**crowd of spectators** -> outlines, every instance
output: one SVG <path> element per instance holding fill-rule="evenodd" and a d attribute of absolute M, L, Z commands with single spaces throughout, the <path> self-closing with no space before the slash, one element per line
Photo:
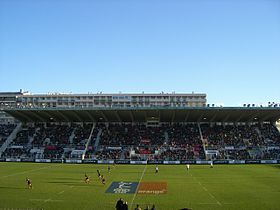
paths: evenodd
<path fill-rule="evenodd" d="M 221 125 L 217 125 L 211 126 L 208 124 L 202 124 L 201 127 L 202 134 L 204 139 L 205 139 L 207 143 L 206 147 L 215 149 L 220 147 L 231 146 L 244 146 L 243 136 L 242 135 L 246 133 L 241 130 L 245 130 L 245 128 L 241 126 L 235 126 L 227 125 L 225 126 Z"/>
<path fill-rule="evenodd" d="M 190 145 L 193 146 L 197 145 L 201 145 L 202 142 L 201 141 L 200 135 L 197 124 L 181 124 L 177 123 L 179 124 L 174 124 L 168 127 L 169 144 L 173 147 L 182 148 L 186 147 Z"/>
<path fill-rule="evenodd" d="M 30 127 L 23 127 L 21 131 L 17 133 L 17 135 L 16 137 L 9 146 L 6 150 L 4 154 L 7 157 L 12 157 L 17 158 L 24 157 L 28 157 L 30 148 L 29 149 L 28 144 L 30 139 L 34 134 L 34 129 Z"/>
<path fill-rule="evenodd" d="M 15 129 L 16 125 L 14 124 L 0 124 L 0 146 L 5 142 L 7 138 L 12 132 Z"/>
<path fill-rule="evenodd" d="M 33 143 L 32 141 L 33 146 L 50 145 L 59 145 L 61 146 L 70 144 L 69 143 L 69 138 L 73 130 L 73 127 L 68 125 L 55 124 L 51 124 L 47 123 L 49 124 L 40 124 L 36 125 L 36 134 L 35 132 Z"/>
<path fill-rule="evenodd" d="M 118 146 L 147 145 L 160 145 L 164 143 L 165 136 L 164 135 L 164 131 L 165 131 L 164 127 L 146 127 L 146 125 L 142 124 L 137 125 L 127 124 L 109 124 L 108 126 L 103 127 L 100 143 L 102 145 Z"/>
<path fill-rule="evenodd" d="M 32 138 L 35 132 L 35 131 L 34 127 L 23 127 L 21 131 L 17 133 L 17 135 L 16 139 L 13 140 L 12 145 L 23 146 L 27 145 L 29 142 L 30 138 Z"/>
<path fill-rule="evenodd" d="M 155 158 L 155 159 L 171 161 L 180 160 L 195 159 L 194 153 L 193 151 L 189 151 L 185 149 L 175 149 L 173 150 L 169 149 L 165 151 L 164 151 L 159 155 L 156 157 Z"/>
<path fill-rule="evenodd" d="M 280 159 L 280 150 L 279 148 L 277 149 L 271 149 L 263 151 L 263 154 L 262 159 Z"/>
<path fill-rule="evenodd" d="M 180 160 L 191 159 L 206 159 L 204 151 L 210 149 L 218 151 L 213 157 L 217 159 L 240 159 L 261 158 L 268 159 L 279 158 L 280 134 L 276 127 L 271 124 L 238 125 L 200 124 L 201 132 L 198 124 L 184 124 L 182 123 L 166 124 L 150 127 L 145 124 L 117 123 L 101 124 L 97 124 L 92 133 L 90 143 L 87 149 L 86 158 L 107 159 L 131 158 L 142 159 Z M 44 123 L 40 124 L 24 125 L 21 130 L 6 150 L 4 156 L 14 157 L 27 156 L 30 149 L 35 148 L 40 148 L 44 151 L 43 154 L 44 158 L 56 158 L 67 157 L 71 158 L 71 149 L 84 150 L 90 136 L 93 124 L 73 124 Z M 16 126 L 12 124 L 0 125 L 0 142 L 4 140 L 9 136 Z M 100 131 L 99 145 L 95 148 L 96 137 Z"/>
<path fill-rule="evenodd" d="M 109 160 L 117 159 L 121 159 L 122 150 L 108 150 L 107 149 L 103 150 L 97 151 L 93 158 L 98 160 L 111 159 Z"/>
<path fill-rule="evenodd" d="M 8 147 L 3 155 L 11 157 L 28 156 L 29 151 L 33 148 L 40 148 L 44 151 L 41 158 L 61 158 L 64 153 L 64 148 L 81 148 L 85 149 L 85 144 L 87 141 L 91 131 L 93 124 L 68 124 L 46 123 L 39 123 L 37 124 L 23 124 L 21 131 L 18 132 L 16 137 L 11 143 Z M 1 139 L 5 137 L 5 140 L 9 136 L 11 132 L 15 127 L 15 125 L 0 125 L 0 131 Z M 70 143 L 70 136 L 73 135 L 72 141 Z M 92 137 L 93 136 L 97 133 L 93 133 Z M 69 150 L 66 151 L 69 153 Z"/>
<path fill-rule="evenodd" d="M 262 124 L 264 125 L 259 127 L 261 128 L 259 128 L 261 132 L 263 140 L 268 146 L 280 146 L 280 134 L 278 130 L 274 125 L 268 124 Z"/>
<path fill-rule="evenodd" d="M 7 148 L 3 154 L 4 157 L 9 158 L 20 158 L 24 156 L 25 158 L 26 156 L 26 155 L 28 152 L 29 151 L 22 147 L 16 148 L 11 147 L 13 148 Z"/>
<path fill-rule="evenodd" d="M 158 158 L 161 159 L 167 160 L 186 159 L 204 159 L 205 157 L 203 148 L 201 138 L 197 124 L 180 124 L 179 123 L 175 124 L 169 125 L 167 130 L 169 139 L 168 150 L 163 150 L 165 151 L 161 152 Z"/>
<path fill-rule="evenodd" d="M 241 150 L 235 149 L 233 150 L 225 150 L 225 157 L 227 157 L 226 159 L 240 160 L 249 159 L 250 159 L 250 155 L 248 151 L 248 150 L 245 149 Z"/>
<path fill-rule="evenodd" d="M 43 158 L 48 159 L 61 159 L 63 156 L 64 151 L 62 147 L 60 146 L 45 146 L 43 156 Z"/>
<path fill-rule="evenodd" d="M 92 128 L 93 125 L 91 124 L 85 124 L 83 125 L 77 125 L 74 132 L 73 145 L 77 147 L 81 146 L 85 146 L 85 144 L 90 136 L 90 135 Z M 95 127 L 92 134 L 92 140 L 94 140 L 94 137 L 96 137 L 98 130 L 98 129 L 99 128 Z M 91 141 L 92 144 L 94 144 L 94 142 L 95 141 Z"/>

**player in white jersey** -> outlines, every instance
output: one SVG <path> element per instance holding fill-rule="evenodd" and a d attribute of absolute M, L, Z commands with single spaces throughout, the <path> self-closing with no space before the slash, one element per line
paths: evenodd
<path fill-rule="evenodd" d="M 156 166 L 155 171 L 155 173 L 158 173 L 159 169 L 157 164 Z"/>

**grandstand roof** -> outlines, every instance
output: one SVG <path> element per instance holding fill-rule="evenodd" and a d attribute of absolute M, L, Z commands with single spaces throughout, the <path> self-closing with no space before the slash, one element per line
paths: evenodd
<path fill-rule="evenodd" d="M 257 122 L 255 121 L 262 122 L 267 121 L 274 122 L 280 119 L 280 107 L 180 107 L 176 108 L 172 107 L 130 108 L 112 108 L 106 107 L 108 108 L 31 108 L 9 109 L 3 110 L 6 112 L 21 121 L 26 122 L 145 122 L 148 120 L 158 120 L 161 122 Z"/>

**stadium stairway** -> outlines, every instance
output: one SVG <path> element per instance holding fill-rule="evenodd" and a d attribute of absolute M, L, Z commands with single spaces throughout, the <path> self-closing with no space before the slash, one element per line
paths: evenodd
<path fill-rule="evenodd" d="M 16 127 L 8 137 L 1 147 L 0 150 L 0 158 L 5 151 L 11 142 L 17 137 L 17 133 L 22 129 L 22 123 L 19 123 Z"/>
<path fill-rule="evenodd" d="M 74 128 L 70 136 L 69 135 L 69 140 L 68 140 L 71 145 L 73 144 L 73 140 L 75 136 L 75 134 L 76 128 Z"/>
<path fill-rule="evenodd" d="M 255 130 L 257 133 L 260 139 L 262 136 L 261 132 L 258 127 L 256 127 Z"/>
<path fill-rule="evenodd" d="M 32 147 L 32 143 L 34 139 L 35 131 L 33 135 L 34 136 L 29 136 L 28 143 L 27 142 L 27 147 L 30 148 Z"/>
<path fill-rule="evenodd" d="M 120 156 L 120 159 L 125 159 L 125 154 L 126 150 L 123 149 Z"/>
<path fill-rule="evenodd" d="M 197 123 L 198 128 L 200 136 L 201 141 L 203 148 L 205 157 L 207 158 L 206 149 L 205 144 L 203 140 L 205 140 L 203 138 L 202 131 L 200 125 L 200 123 Z"/>
<path fill-rule="evenodd" d="M 169 138 L 168 133 L 166 130 L 164 133 L 164 145 L 169 145 Z"/>
<path fill-rule="evenodd" d="M 96 148 L 98 148 L 100 140 L 101 134 L 102 134 L 102 130 L 101 128 L 98 132 L 94 146 L 94 148 Z M 94 151 L 95 154 L 96 150 L 96 149 Z"/>
<path fill-rule="evenodd" d="M 280 122 L 278 123 L 277 123 L 274 125 L 279 132 L 280 132 Z"/>
<path fill-rule="evenodd" d="M 34 137 L 36 134 L 36 133 L 39 129 L 40 128 L 36 128 L 36 129 L 32 136 L 28 136 L 28 142 L 26 146 L 26 149 L 31 150 L 32 149 L 32 145 L 34 138 Z"/>
<path fill-rule="evenodd" d="M 93 125 L 89 136 L 87 141 L 86 146 L 84 150 L 82 156 L 82 158 L 83 160 L 86 154 L 87 149 L 88 151 L 88 146 L 89 146 L 92 139 L 93 132 L 96 125 L 96 123 L 93 123 Z"/>

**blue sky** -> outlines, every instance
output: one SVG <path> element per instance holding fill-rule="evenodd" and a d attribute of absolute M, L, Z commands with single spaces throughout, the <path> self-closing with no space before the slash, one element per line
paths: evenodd
<path fill-rule="evenodd" d="M 198 92 L 207 94 L 208 102 L 227 105 L 240 105 L 244 103 L 262 103 L 267 104 L 268 101 L 280 102 L 279 80 L 280 76 L 280 0 L 78 0 L 0 0 L 0 91 L 16 91 L 23 89 L 36 93 L 59 92 L 83 93 L 101 91 L 107 93 L 123 91 L 123 93 L 140 92 Z"/>

